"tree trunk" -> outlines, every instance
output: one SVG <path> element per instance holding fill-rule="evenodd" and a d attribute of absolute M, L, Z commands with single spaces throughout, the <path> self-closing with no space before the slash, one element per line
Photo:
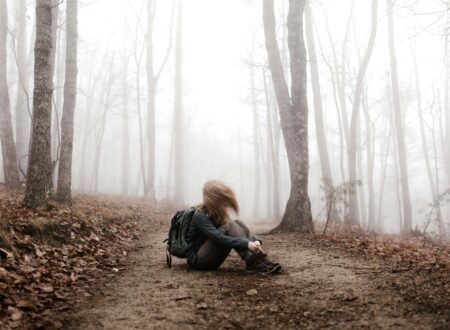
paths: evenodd
<path fill-rule="evenodd" d="M 2 150 L 4 175 L 6 187 L 15 189 L 20 187 L 20 182 L 17 157 L 12 126 L 12 122 L 10 108 L 10 102 L 7 79 L 7 56 L 6 45 L 8 25 L 7 5 L 6 0 L 0 0 L 0 134 Z"/>
<path fill-rule="evenodd" d="M 378 197 L 379 195 L 378 204 L 378 216 L 377 220 L 376 229 L 379 233 L 384 231 L 384 220 L 382 212 L 383 210 L 383 206 L 386 176 L 387 172 L 388 164 L 388 160 L 390 152 L 390 148 L 392 137 L 392 126 L 389 117 L 385 122 L 389 122 L 389 133 L 384 143 L 380 143 L 380 162 L 383 166 L 382 171 L 380 178 L 381 178 L 379 192 Z M 386 131 L 386 123 L 383 127 L 383 131 Z"/>
<path fill-rule="evenodd" d="M 378 6 L 378 0 L 372 0 L 371 9 L 372 14 L 371 31 L 367 48 L 360 67 L 358 73 L 355 91 L 354 104 L 353 102 L 348 147 L 349 182 L 354 186 L 349 191 L 349 211 L 345 220 L 347 225 L 359 224 L 359 211 L 357 195 L 357 146 L 357 135 L 359 119 L 359 111 L 363 87 L 364 78 L 370 61 L 374 46 L 377 32 Z"/>
<path fill-rule="evenodd" d="M 59 156 L 61 145 L 61 116 L 63 107 L 64 93 L 64 80 L 66 55 L 66 51 L 64 45 L 65 41 L 64 34 L 61 30 L 57 35 L 58 43 L 58 47 L 59 51 L 57 53 L 56 80 L 55 93 L 54 112 L 53 110 L 54 118 L 52 121 L 52 163 L 57 164 L 59 160 Z M 58 172 L 56 168 L 55 168 L 53 172 L 53 181 L 55 188 L 57 185 Z"/>
<path fill-rule="evenodd" d="M 65 74 L 64 97 L 63 112 L 61 124 L 61 131 L 62 135 L 60 157 L 58 173 L 57 198 L 59 202 L 71 204 L 72 159 L 74 127 L 74 113 L 76 104 L 77 88 L 77 78 L 78 70 L 77 66 L 78 40 L 78 0 L 67 0 L 66 9 L 66 59 Z"/>
<path fill-rule="evenodd" d="M 46 207 L 48 202 L 49 182 L 49 178 L 51 178 L 51 113 L 52 91 L 51 59 L 52 37 L 52 13 L 51 0 L 36 0 L 36 32 L 35 55 L 34 82 L 33 110 L 31 140 L 30 141 L 26 190 L 23 203 L 25 207 Z"/>
<path fill-rule="evenodd" d="M 367 97 L 367 90 L 364 94 L 363 103 L 362 101 L 365 120 L 366 137 L 367 153 L 367 158 L 366 162 L 367 166 L 367 181 L 369 197 L 368 202 L 368 210 L 367 223 L 369 230 L 374 231 L 376 230 L 375 215 L 375 202 L 374 179 L 374 160 L 375 156 L 374 149 L 374 143 L 375 129 L 371 120 L 369 112 L 369 107 Z"/>
<path fill-rule="evenodd" d="M 122 73 L 122 114 L 123 118 L 122 125 L 122 164 L 121 187 L 121 192 L 122 196 L 129 196 L 129 177 L 130 153 L 130 142 L 129 119 L 128 108 L 129 104 L 128 99 L 128 59 L 126 55 L 124 55 L 123 63 L 124 65 L 124 70 Z"/>
<path fill-rule="evenodd" d="M 175 123 L 174 128 L 175 156 L 174 161 L 175 169 L 175 201 L 182 204 L 184 201 L 184 173 L 185 167 L 184 163 L 183 136 L 184 129 L 183 120 L 183 100 L 182 77 L 182 38 L 183 16 L 183 9 L 182 0 L 178 0 L 177 21 L 175 53 L 175 73 L 174 122 Z"/>
<path fill-rule="evenodd" d="M 284 216 L 280 224 L 274 231 L 290 231 L 313 232 L 313 227 L 310 201 L 308 194 L 309 156 L 308 145 L 308 117 L 306 71 L 306 51 L 303 36 L 303 20 L 304 0 L 290 0 L 287 25 L 288 29 L 288 46 L 290 55 L 291 87 L 291 94 L 289 94 L 276 37 L 276 26 L 273 0 L 263 0 L 263 16 L 265 37 L 269 63 L 280 113 L 282 131 L 284 136 L 290 171 L 291 189 Z"/>
<path fill-rule="evenodd" d="M 447 181 L 447 184 L 450 188 L 450 39 L 447 35 L 446 52 L 446 58 L 445 62 L 446 66 L 445 89 L 444 96 L 445 130 L 445 153 L 444 151 L 445 159 L 445 169 Z M 450 202 L 448 201 L 446 202 L 447 214 L 447 225 L 450 230 Z M 450 11 L 447 11 L 447 27 L 450 27 Z"/>
<path fill-rule="evenodd" d="M 147 36 L 147 61 L 146 65 L 147 73 L 147 89 L 148 93 L 147 110 L 147 144 L 148 142 L 147 153 L 148 158 L 146 184 L 144 184 L 144 196 L 154 201 L 155 197 L 155 142 L 155 110 L 156 112 L 155 106 L 156 90 L 157 80 L 154 73 L 153 37 L 154 21 L 155 9 L 155 5 L 153 0 L 148 0 L 148 13 Z"/>
<path fill-rule="evenodd" d="M 52 89 L 54 89 L 54 85 L 53 82 L 55 74 L 55 69 L 56 57 L 58 50 L 57 46 L 58 34 L 59 13 L 60 9 L 59 7 L 60 3 L 60 0 L 51 0 L 52 16 L 52 27 L 51 25 L 52 40 L 50 60 L 50 73 L 52 81 Z M 53 178 L 55 174 L 58 162 L 58 155 L 51 162 L 51 172 L 48 179 L 49 181 L 49 192 L 51 196 L 54 196 L 54 191 Z M 57 109 L 54 109 L 55 102 L 53 90 L 52 91 L 52 96 L 51 107 L 56 113 Z M 52 121 L 58 120 L 56 115 Z M 52 111 L 50 116 L 52 117 Z M 50 135 L 52 134 L 50 131 Z"/>
<path fill-rule="evenodd" d="M 29 91 L 29 84 L 27 56 L 27 43 L 26 39 L 27 33 L 27 27 L 26 18 L 27 14 L 26 9 L 26 0 L 19 0 L 19 6 L 17 14 L 18 32 L 16 46 L 16 57 L 17 61 L 19 85 L 17 91 L 15 114 L 16 140 L 16 146 L 18 161 L 18 165 L 25 173 L 26 171 L 29 137 L 31 109 Z"/>
<path fill-rule="evenodd" d="M 404 222 L 402 230 L 403 233 L 409 233 L 412 229 L 412 214 L 410 197 L 408 173 L 405 142 L 402 120 L 402 112 L 399 92 L 399 88 L 396 53 L 394 35 L 394 27 L 393 8 L 394 4 L 392 0 L 387 0 L 388 32 L 391 68 L 392 90 L 394 109 L 395 128 L 397 140 L 397 148 L 400 170 L 400 176 L 403 210 Z"/>
<path fill-rule="evenodd" d="M 254 168 L 255 172 L 254 179 L 254 187 L 253 194 L 254 198 L 253 211 L 253 216 L 257 218 L 260 216 L 260 202 L 261 180 L 261 166 L 260 159 L 261 161 L 260 143 L 259 139 L 260 133 L 258 109 L 258 104 L 256 86 L 255 80 L 256 72 L 255 68 L 254 59 L 252 58 L 250 62 L 250 86 L 252 114 L 252 120 L 253 144 Z"/>
<path fill-rule="evenodd" d="M 311 74 L 311 79 L 313 95 L 315 120 L 316 134 L 320 161 L 322 174 L 322 179 L 324 187 L 326 206 L 326 210 L 330 210 L 330 215 L 329 220 L 332 222 L 341 222 L 335 206 L 332 202 L 332 197 L 334 186 L 332 177 L 325 131 L 323 115 L 323 108 L 318 65 L 313 31 L 312 14 L 310 4 L 310 0 L 307 0 L 305 11 L 305 27 L 307 42 Z"/>
<path fill-rule="evenodd" d="M 114 73 L 114 54 L 110 61 L 109 73 L 109 77 L 105 85 L 104 94 L 103 109 L 102 113 L 98 122 L 100 126 L 97 132 L 95 147 L 94 156 L 94 160 L 93 164 L 94 168 L 93 180 L 92 181 L 93 189 L 94 193 L 98 193 L 99 187 L 100 164 L 103 142 L 106 126 L 107 115 L 111 105 L 111 98 L 113 86 L 115 78 Z"/>
<path fill-rule="evenodd" d="M 265 69 L 263 69 L 262 73 L 264 85 L 264 91 L 266 102 L 266 114 L 267 136 L 267 150 L 268 148 L 267 157 L 267 205 L 268 217 L 274 216 L 278 216 L 279 211 L 276 206 L 274 202 L 275 198 L 278 194 L 278 187 L 275 183 L 275 179 L 277 168 L 275 158 L 274 133 L 273 135 L 272 111 L 273 112 L 270 96 L 270 91 L 267 82 Z M 271 175 L 274 178 L 271 182 Z M 270 169 L 272 169 L 272 173 L 270 173 Z"/>

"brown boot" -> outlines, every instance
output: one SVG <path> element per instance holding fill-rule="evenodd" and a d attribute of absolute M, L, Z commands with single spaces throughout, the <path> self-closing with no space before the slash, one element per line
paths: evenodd
<path fill-rule="evenodd" d="M 263 257 L 259 254 L 253 254 L 250 258 L 246 260 L 246 271 L 252 273 L 266 274 L 270 274 L 278 272 L 281 270 L 281 266 L 278 264 L 269 264 L 264 261 Z"/>
<path fill-rule="evenodd" d="M 272 262 L 265 253 L 262 252 L 258 254 L 263 262 L 269 266 L 269 267 L 273 267 L 277 268 L 277 272 L 281 271 L 282 268 L 280 264 L 275 262 Z"/>

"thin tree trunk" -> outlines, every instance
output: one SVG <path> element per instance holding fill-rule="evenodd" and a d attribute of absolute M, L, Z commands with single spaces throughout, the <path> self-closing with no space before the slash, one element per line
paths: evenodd
<path fill-rule="evenodd" d="M 62 133 L 61 148 L 58 175 L 57 195 L 56 197 L 59 202 L 71 204 L 72 161 L 74 126 L 74 115 L 76 103 L 77 89 L 77 77 L 78 71 L 77 64 L 78 42 L 78 0 L 67 0 L 66 5 L 66 59 L 65 74 L 64 97 L 63 112 L 61 124 L 61 131 Z"/>
<path fill-rule="evenodd" d="M 253 193 L 254 197 L 253 212 L 253 216 L 257 218 L 260 216 L 260 210 L 261 170 L 261 166 L 260 162 L 261 158 L 260 145 L 260 141 L 259 139 L 260 133 L 258 109 L 258 104 L 256 86 L 255 79 L 256 74 L 255 65 L 252 57 L 250 65 L 250 86 L 252 113 L 252 129 L 253 137 L 254 167 L 255 171 L 254 180 L 254 188 Z"/>
<path fill-rule="evenodd" d="M 107 62 L 108 61 L 102 61 L 102 64 L 98 71 L 97 75 L 93 76 L 94 59 L 91 64 L 91 68 L 89 76 L 88 83 L 87 91 L 85 94 L 86 99 L 85 112 L 82 141 L 80 150 L 81 150 L 80 160 L 79 167 L 79 190 L 84 191 L 88 191 L 87 187 L 88 185 L 87 180 L 88 176 L 86 172 L 87 159 L 88 146 L 89 138 L 93 125 L 91 121 L 93 113 L 93 105 L 95 93 L 97 89 L 97 85 L 100 81 L 102 75 Z"/>
<path fill-rule="evenodd" d="M 182 204 L 184 201 L 184 172 L 185 168 L 183 144 L 184 127 L 183 122 L 183 99 L 182 76 L 182 46 L 183 10 L 182 0 L 178 0 L 177 21 L 175 48 L 175 86 L 174 119 L 174 130 L 175 166 L 175 201 Z"/>
<path fill-rule="evenodd" d="M 360 225 L 366 227 L 368 226 L 367 217 L 367 211 L 365 191 L 365 184 L 363 167 L 362 152 L 360 149 L 357 154 L 357 176 L 360 183 L 357 187 L 357 192 L 359 201 L 360 221 Z M 361 145 L 361 121 L 358 126 L 358 144 Z"/>
<path fill-rule="evenodd" d="M 56 79 L 55 94 L 54 110 L 53 112 L 55 116 L 52 122 L 52 163 L 57 163 L 59 160 L 59 154 L 61 146 L 61 133 L 60 129 L 61 125 L 61 117 L 63 105 L 64 95 L 64 81 L 66 54 L 66 50 L 63 44 L 65 43 L 64 34 L 61 30 L 57 37 L 58 41 L 58 50 L 59 48 L 57 60 L 58 59 L 56 70 Z M 56 188 L 57 185 L 58 170 L 55 167 L 53 175 L 53 181 Z"/>
<path fill-rule="evenodd" d="M 16 47 L 16 55 L 18 71 L 19 86 L 17 90 L 15 113 L 16 142 L 16 146 L 18 161 L 18 165 L 25 173 L 26 171 L 29 138 L 31 109 L 29 91 L 29 81 L 27 57 L 27 43 L 26 39 L 27 33 L 27 27 L 26 18 L 27 14 L 26 9 L 26 0 L 19 0 L 19 7 L 17 13 L 18 33 Z"/>
<path fill-rule="evenodd" d="M 393 8 L 394 4 L 392 0 L 387 0 L 388 32 L 391 68 L 392 90 L 394 109 L 394 114 L 396 130 L 398 155 L 400 168 L 400 176 L 403 207 L 404 224 L 402 230 L 403 233 L 409 233 L 412 229 L 412 213 L 410 197 L 407 161 L 404 132 L 402 121 L 402 112 L 400 98 L 396 55 L 394 35 L 394 27 Z"/>
<path fill-rule="evenodd" d="M 7 5 L 6 0 L 0 0 L 0 134 L 2 150 L 4 175 L 6 187 L 15 189 L 20 187 L 20 181 L 16 150 L 12 126 L 12 122 L 10 108 L 10 102 L 7 79 L 7 56 L 6 45 L 8 25 Z"/>
<path fill-rule="evenodd" d="M 368 101 L 367 92 L 367 87 L 362 102 L 365 119 L 366 138 L 367 152 L 366 166 L 367 170 L 367 182 L 369 198 L 368 200 L 368 204 L 367 223 L 369 230 L 374 231 L 376 230 L 375 215 L 375 202 L 374 179 L 374 161 L 375 157 L 374 148 L 374 144 L 375 128 L 374 128 L 370 117 Z"/>
<path fill-rule="evenodd" d="M 274 179 L 273 183 L 274 187 L 273 202 L 273 206 L 274 214 L 276 219 L 280 218 L 281 214 L 280 209 L 280 158 L 281 132 L 281 127 L 279 121 L 278 114 L 277 103 L 276 99 L 271 100 L 272 108 L 271 114 L 273 118 L 272 122 L 274 123 L 274 156 L 273 163 Z M 271 95 L 273 95 L 273 88 L 271 85 Z"/>
<path fill-rule="evenodd" d="M 320 83 L 319 72 L 315 45 L 310 0 L 306 0 L 305 17 L 305 27 L 308 50 L 313 95 L 315 119 L 316 135 L 322 174 L 322 180 L 324 187 L 326 206 L 326 210 L 330 210 L 329 220 L 332 222 L 341 222 L 335 206 L 332 202 L 332 197 L 334 186 L 332 176 L 326 137 L 324 124 L 322 98 Z"/>
<path fill-rule="evenodd" d="M 390 120 L 386 120 L 389 124 L 389 134 L 385 143 L 380 143 L 380 156 L 381 164 L 383 164 L 379 191 L 378 212 L 377 224 L 376 225 L 376 230 L 380 232 L 384 232 L 384 221 L 382 212 L 383 210 L 383 205 L 386 176 L 388 164 L 388 160 L 390 151 L 390 147 L 392 138 L 392 125 L 390 124 Z M 383 132 L 386 128 L 386 125 L 383 126 Z"/>
<path fill-rule="evenodd" d="M 51 177 L 52 166 L 51 161 L 51 113 L 52 91 L 51 59 L 52 37 L 52 13 L 51 0 L 36 0 L 36 32 L 35 55 L 34 84 L 33 109 L 32 128 L 29 153 L 27 178 L 27 182 L 24 200 L 23 202 L 24 206 L 32 208 L 39 207 L 46 207 L 48 202 L 49 180 Z"/>
<path fill-rule="evenodd" d="M 349 212 L 345 220 L 347 225 L 356 224 L 360 223 L 356 184 L 357 186 L 357 130 L 359 119 L 359 110 L 360 106 L 364 80 L 365 76 L 372 54 L 374 48 L 377 31 L 378 9 L 378 0 L 372 0 L 371 5 L 372 20 L 371 25 L 371 31 L 367 48 L 360 67 L 358 73 L 355 91 L 355 95 L 352 110 L 350 129 L 349 133 L 348 152 L 349 182 L 354 186 L 349 191 Z"/>
<path fill-rule="evenodd" d="M 147 63 L 146 67 L 147 71 L 147 89 L 148 93 L 147 110 L 147 155 L 148 159 L 147 168 L 147 182 L 144 186 L 144 197 L 152 200 L 155 199 L 155 149 L 156 145 L 155 138 L 155 104 L 157 81 L 154 72 L 153 36 L 155 9 L 155 4 L 153 0 L 149 0 L 148 5 L 147 41 Z"/>
<path fill-rule="evenodd" d="M 100 125 L 99 130 L 97 133 L 97 137 L 95 146 L 94 159 L 93 166 L 94 164 L 94 173 L 92 182 L 93 188 L 94 193 L 98 193 L 99 187 L 99 182 L 100 164 L 102 148 L 106 125 L 106 121 L 108 112 L 111 104 L 111 98 L 112 90 L 115 78 L 114 73 L 114 56 L 112 56 L 110 64 L 109 73 L 109 78 L 106 84 L 105 89 L 105 96 L 103 106 L 103 111 L 100 117 L 99 122 Z"/>
<path fill-rule="evenodd" d="M 272 111 L 273 113 L 272 104 L 270 98 L 270 92 L 267 82 L 265 68 L 262 71 L 264 86 L 264 90 L 266 102 L 266 106 L 267 142 L 267 146 L 268 150 L 267 155 L 267 182 L 267 199 L 268 217 L 277 216 L 279 211 L 276 206 L 276 203 L 272 202 L 275 200 L 275 196 L 279 194 L 277 185 L 275 185 L 276 167 L 274 139 L 272 117 Z M 270 173 L 270 169 L 272 169 L 272 173 Z M 272 209 L 272 215 L 270 211 L 270 210 Z M 273 180 L 271 182 L 271 176 Z"/>
<path fill-rule="evenodd" d="M 122 114 L 123 118 L 122 125 L 122 162 L 121 167 L 122 171 L 121 180 L 121 192 L 122 196 L 129 196 L 129 182 L 130 174 L 129 176 L 130 168 L 130 141 L 129 120 L 128 105 L 129 107 L 128 92 L 128 59 L 126 55 L 123 55 L 123 61 L 124 69 L 122 73 Z"/>
<path fill-rule="evenodd" d="M 55 71 L 56 55 L 58 51 L 57 47 L 58 33 L 59 14 L 60 10 L 59 6 L 60 4 L 60 0 L 51 0 L 52 14 L 52 27 L 51 25 L 52 40 L 50 60 L 50 72 L 53 86 L 51 108 L 56 112 L 54 101 L 54 83 Z M 58 165 L 58 155 L 51 161 L 51 172 L 49 178 L 49 191 L 52 197 L 54 194 L 53 177 Z M 52 121 L 58 120 L 57 116 L 54 117 Z M 52 134 L 50 131 L 50 135 Z M 52 111 L 51 116 L 52 118 Z"/>
<path fill-rule="evenodd" d="M 450 187 L 450 39 L 447 35 L 446 50 L 446 58 L 445 62 L 446 66 L 445 89 L 444 94 L 444 102 L 445 124 L 445 153 L 444 151 L 445 159 L 445 169 L 447 181 L 447 186 Z M 450 224 L 450 202 L 448 201 L 446 202 L 447 214 L 447 224 Z M 447 26 L 450 27 L 450 11 L 447 11 Z M 448 225 L 449 230 L 450 229 L 450 225 Z"/>
<path fill-rule="evenodd" d="M 291 88 L 290 94 L 282 64 L 276 34 L 276 26 L 273 0 L 263 0 L 263 16 L 266 47 L 281 119 L 281 125 L 284 137 L 290 170 L 291 187 L 285 213 L 282 221 L 275 231 L 289 231 L 294 230 L 304 232 L 313 232 L 313 227 L 310 202 L 308 192 L 309 159 L 308 140 L 308 116 L 306 72 L 306 50 L 303 37 L 303 22 L 304 0 L 290 0 L 287 25 L 288 29 L 288 46 L 290 54 Z"/>

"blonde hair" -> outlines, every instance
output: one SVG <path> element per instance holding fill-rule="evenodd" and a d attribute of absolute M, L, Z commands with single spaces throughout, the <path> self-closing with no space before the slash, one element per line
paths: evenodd
<path fill-rule="evenodd" d="M 236 196 L 233 190 L 222 182 L 216 180 L 212 180 L 205 183 L 202 191 L 203 193 L 203 203 L 198 206 L 198 210 L 206 213 L 216 227 L 220 227 L 226 224 L 229 219 L 229 211 L 230 209 L 237 214 L 239 213 L 239 208 Z"/>

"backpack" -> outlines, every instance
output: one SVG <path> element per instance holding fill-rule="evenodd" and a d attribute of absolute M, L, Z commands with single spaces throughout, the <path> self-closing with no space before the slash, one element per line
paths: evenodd
<path fill-rule="evenodd" d="M 171 224 L 167 239 L 163 242 L 167 242 L 166 255 L 166 262 L 168 267 L 170 268 L 172 263 L 172 255 L 181 258 L 186 258 L 189 246 L 186 241 L 186 237 L 189 229 L 192 218 L 196 211 L 196 207 L 192 207 L 185 210 L 178 211 L 171 220 Z"/>

